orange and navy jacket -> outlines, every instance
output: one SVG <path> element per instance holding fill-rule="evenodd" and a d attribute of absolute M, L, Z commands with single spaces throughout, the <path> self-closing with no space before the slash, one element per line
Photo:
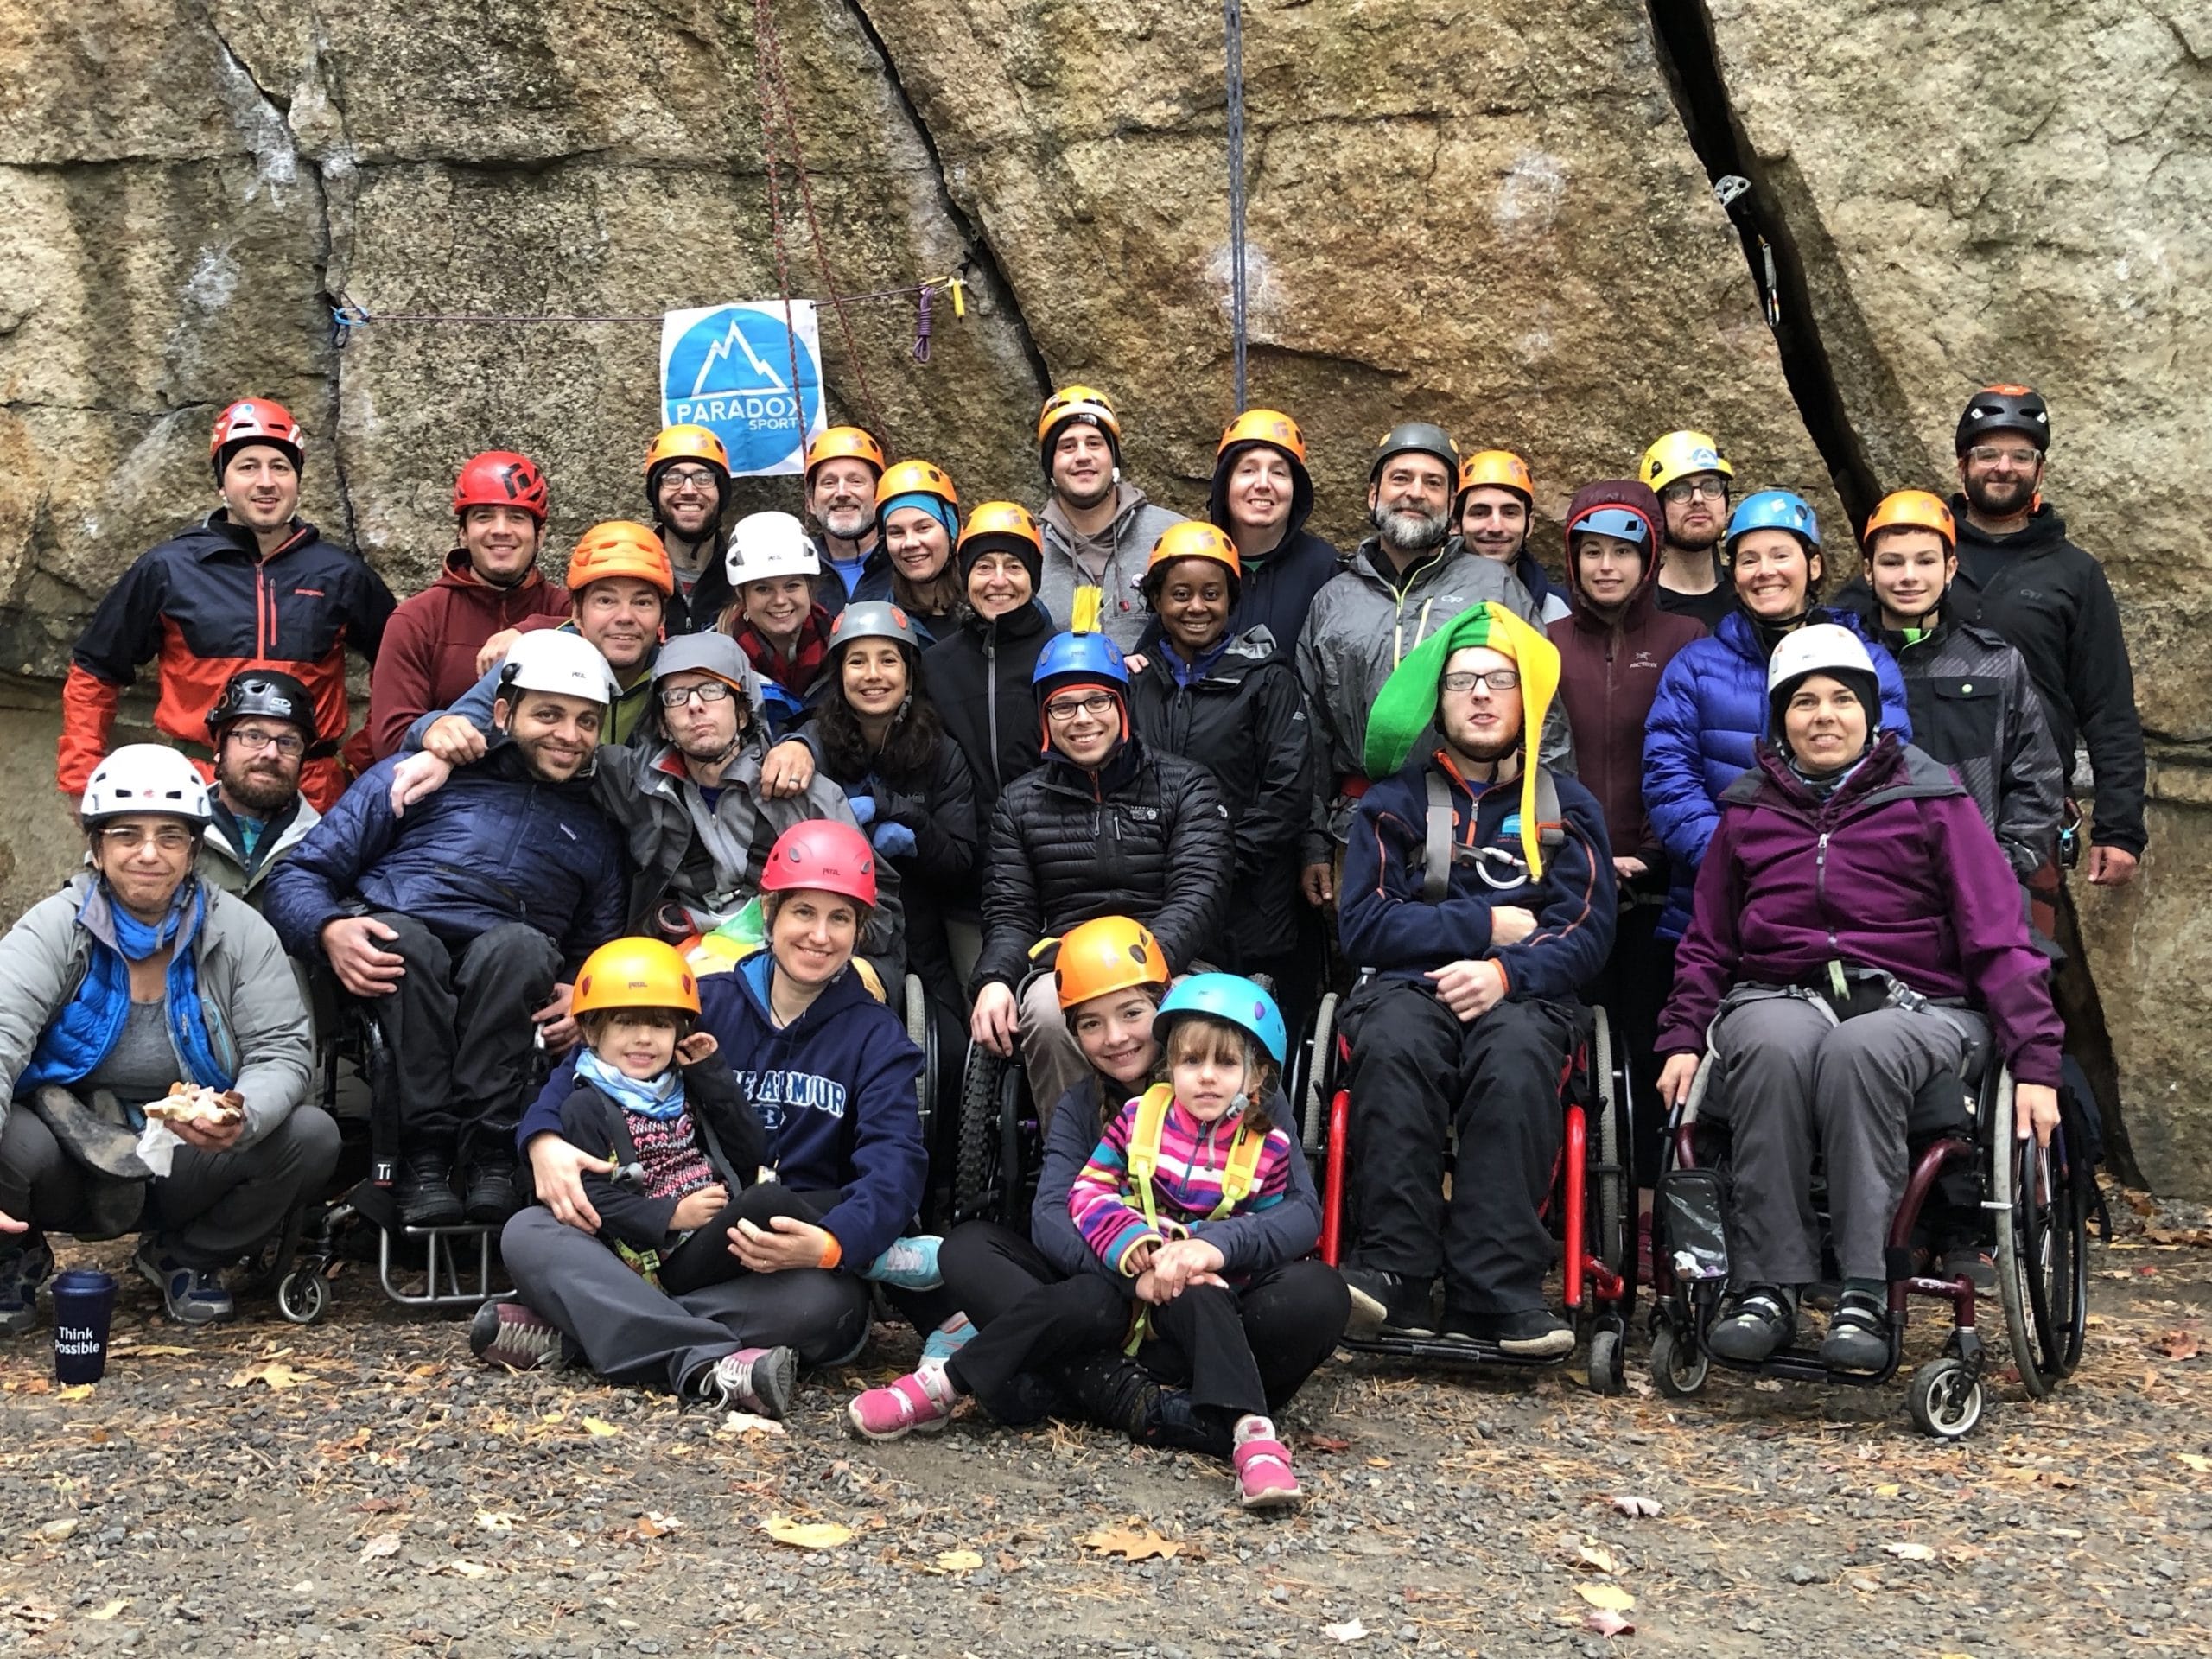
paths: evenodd
<path fill-rule="evenodd" d="M 1359 803 L 1346 844 L 1339 893 L 1339 930 L 1344 955 L 1357 969 L 1415 981 L 1457 959 L 1491 959 L 1503 969 L 1510 999 L 1566 1000 L 1597 974 L 1610 955 L 1615 934 L 1615 880 L 1604 814 L 1594 798 L 1573 778 L 1554 774 L 1564 836 L 1543 849 L 1543 874 L 1533 882 L 1522 855 L 1519 781 L 1470 785 L 1440 752 L 1371 786 Z M 1427 820 L 1427 771 L 1433 766 L 1444 772 L 1453 810 L 1453 860 L 1444 898 L 1433 904 L 1424 899 L 1423 864 Z M 1535 915 L 1536 930 L 1512 945 L 1492 943 L 1490 912 L 1497 906 L 1516 906 Z"/>
<path fill-rule="evenodd" d="M 314 694 L 318 729 L 330 741 L 342 737 L 349 723 L 345 655 L 349 647 L 372 662 L 396 601 L 380 577 L 357 555 L 323 539 L 314 524 L 296 519 L 291 538 L 264 560 L 253 537 L 219 510 L 141 556 L 101 600 L 77 645 L 64 687 L 57 780 L 66 795 L 79 797 L 105 750 L 121 695 L 146 662 L 157 659 L 160 684 L 154 724 L 168 737 L 207 752 L 206 715 L 231 675 L 248 666 L 272 667 L 295 676 Z M 344 773 L 327 754 L 308 763 L 302 792 L 325 811 L 344 790 Z"/>

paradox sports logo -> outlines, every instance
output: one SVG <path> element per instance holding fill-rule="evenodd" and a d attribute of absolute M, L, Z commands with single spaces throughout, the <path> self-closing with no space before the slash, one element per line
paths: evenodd
<path fill-rule="evenodd" d="M 664 422 L 704 425 L 715 432 L 728 450 L 733 474 L 751 475 L 799 473 L 807 440 L 824 429 L 817 315 L 812 302 L 793 301 L 788 334 L 780 302 L 733 304 L 666 314 L 661 346 Z M 795 346 L 798 374 L 795 388 L 791 376 Z"/>

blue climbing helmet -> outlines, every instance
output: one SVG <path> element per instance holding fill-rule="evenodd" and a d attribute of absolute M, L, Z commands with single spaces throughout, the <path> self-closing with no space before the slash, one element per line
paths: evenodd
<path fill-rule="evenodd" d="M 1279 1067 L 1286 1064 L 1287 1037 L 1284 1020 L 1274 998 L 1255 982 L 1239 976 L 1216 972 L 1194 974 L 1173 984 L 1160 1005 L 1154 1024 L 1154 1039 L 1165 1042 L 1175 1020 L 1183 1015 L 1202 1014 L 1224 1021 L 1251 1035 Z"/>
<path fill-rule="evenodd" d="M 1646 543 L 1648 532 L 1644 519 L 1640 514 L 1623 507 L 1602 507 L 1588 512 L 1571 524 L 1569 535 L 1587 531 L 1618 538 L 1642 547 Z"/>
<path fill-rule="evenodd" d="M 1821 549 L 1821 538 L 1816 517 L 1809 504 L 1793 492 L 1770 489 L 1750 494 L 1737 506 L 1729 521 L 1724 540 L 1724 551 L 1731 556 L 1736 542 L 1748 531 L 1768 529 L 1786 531 L 1798 537 L 1810 552 Z"/>
<path fill-rule="evenodd" d="M 1065 632 L 1052 638 L 1041 652 L 1033 672 L 1033 684 L 1040 704 L 1060 683 L 1105 683 L 1125 691 L 1129 680 L 1127 667 L 1121 652 L 1104 634 L 1091 632 Z"/>

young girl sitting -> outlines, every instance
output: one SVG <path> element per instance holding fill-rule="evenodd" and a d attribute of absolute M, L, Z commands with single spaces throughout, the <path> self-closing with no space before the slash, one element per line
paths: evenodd
<path fill-rule="evenodd" d="M 1271 997 L 1247 979 L 1212 973 L 1188 977 L 1161 1001 L 1154 1028 L 1164 1042 L 1169 1078 L 1122 1107 L 1073 1184 L 1066 1210 L 1090 1249 L 1084 1273 L 1034 1287 L 948 1360 L 899 1382 L 908 1427 L 939 1427 L 963 1393 L 975 1395 L 995 1418 L 1023 1418 L 1028 1379 L 1070 1357 L 1130 1342 L 1154 1374 L 1187 1377 L 1192 1408 L 1224 1429 L 1246 1509 L 1294 1504 L 1302 1496 L 1270 1416 L 1335 1344 L 1349 1310 L 1344 1291 L 1330 1268 L 1299 1260 L 1316 1242 L 1311 1225 L 1291 1243 L 1273 1236 L 1255 1253 L 1255 1236 L 1276 1231 L 1268 1215 L 1290 1192 L 1297 1144 L 1254 1103 L 1267 1098 L 1285 1054 L 1285 1028 Z"/>

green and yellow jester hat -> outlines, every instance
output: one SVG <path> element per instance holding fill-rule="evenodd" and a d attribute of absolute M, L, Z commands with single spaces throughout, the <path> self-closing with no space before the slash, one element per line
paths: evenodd
<path fill-rule="evenodd" d="M 1560 677 L 1560 655 L 1544 633 L 1495 601 L 1475 604 L 1439 629 L 1402 659 L 1376 698 L 1368 719 L 1364 754 L 1365 774 L 1375 780 L 1391 776 L 1405 766 L 1414 744 L 1435 719 L 1441 677 L 1452 653 L 1466 647 L 1487 647 L 1510 658 L 1519 671 L 1523 706 L 1520 836 L 1532 879 L 1541 875 L 1535 774 L 1541 732 Z"/>

